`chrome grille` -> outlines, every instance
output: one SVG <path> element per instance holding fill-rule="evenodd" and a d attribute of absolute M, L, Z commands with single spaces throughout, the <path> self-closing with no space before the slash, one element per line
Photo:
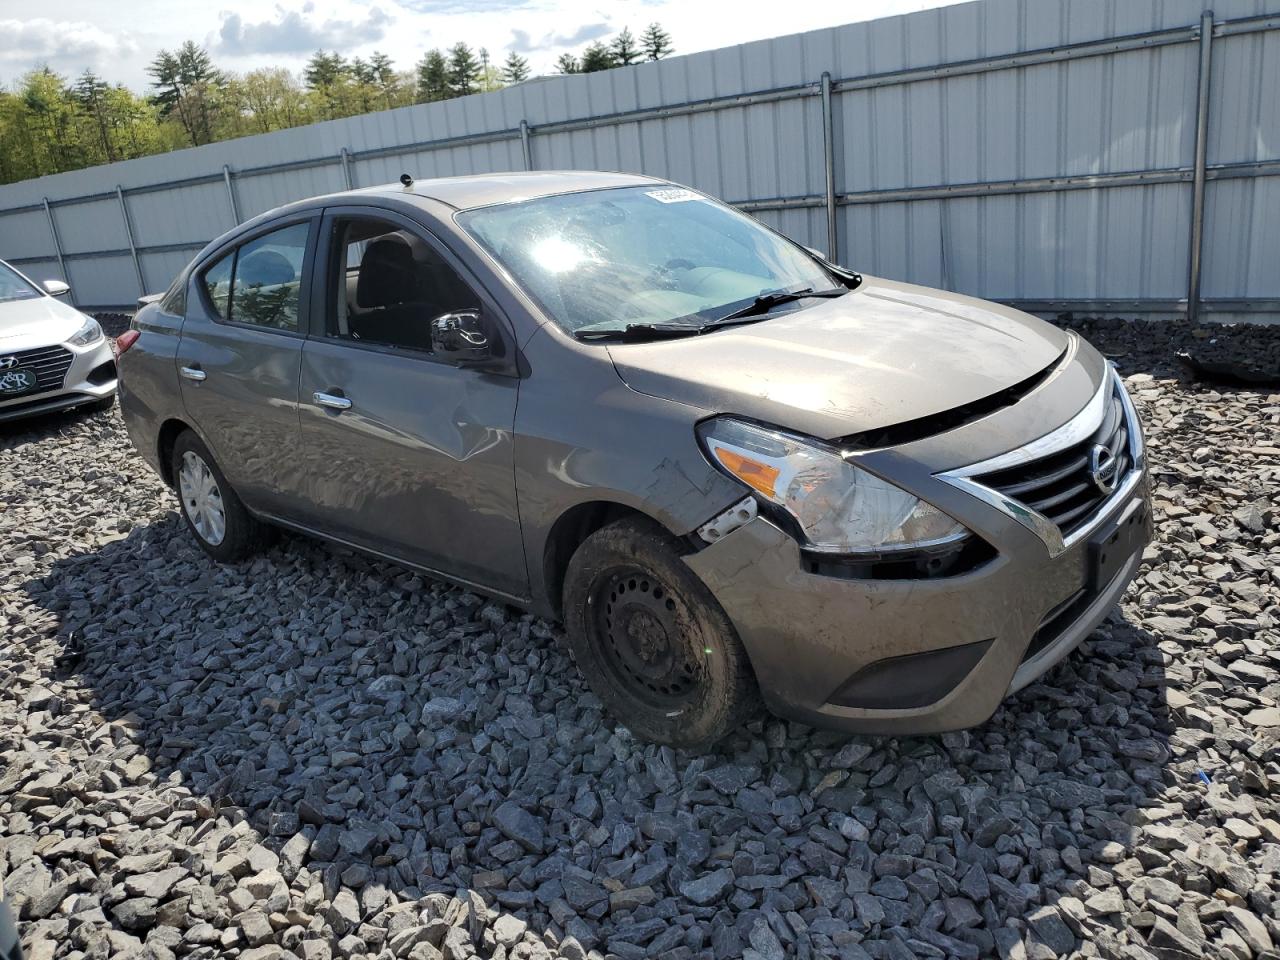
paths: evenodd
<path fill-rule="evenodd" d="M 10 354 L 0 352 L 0 358 L 14 357 L 16 361 L 11 367 L 32 369 L 36 372 L 37 384 L 35 389 L 23 395 L 28 397 L 35 393 L 43 392 L 59 389 L 63 386 L 66 375 L 73 361 L 73 354 L 68 350 L 59 346 L 29 349 Z"/>
<path fill-rule="evenodd" d="M 1131 449 L 1122 400 L 1117 387 L 1111 394 L 1105 407 L 1102 423 L 1094 433 L 1082 441 L 1045 457 L 1012 467 L 975 476 L 974 480 L 1039 513 L 1057 525 L 1065 536 L 1082 526 L 1109 496 L 1093 481 L 1091 459 L 1095 446 L 1105 446 L 1116 461 L 1112 488 L 1121 486 L 1133 467 Z"/>

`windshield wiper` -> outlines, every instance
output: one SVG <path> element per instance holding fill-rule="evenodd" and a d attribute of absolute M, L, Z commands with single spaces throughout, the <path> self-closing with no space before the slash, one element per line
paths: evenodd
<path fill-rule="evenodd" d="M 743 318 L 759 316 L 768 313 L 774 306 L 809 298 L 832 298 L 842 296 L 849 292 L 847 288 L 816 292 L 811 287 L 794 291 L 774 291 L 757 296 L 751 303 L 709 322 L 705 327 L 713 327 Z"/>
<path fill-rule="evenodd" d="M 630 323 L 623 327 L 598 329 L 580 329 L 574 334 L 577 339 L 586 341 L 603 340 L 630 341 L 679 337 L 696 335 L 704 330 L 705 326 L 685 324 L 666 324 Z"/>
<path fill-rule="evenodd" d="M 847 288 L 815 292 L 810 287 L 795 291 L 774 291 L 757 296 L 750 304 L 700 325 L 677 323 L 632 323 L 620 328 L 590 329 L 581 329 L 575 332 L 575 337 L 580 340 L 604 340 L 627 341 L 693 336 L 706 333 L 722 327 L 761 318 L 775 306 L 808 298 L 834 298 L 848 293 Z"/>

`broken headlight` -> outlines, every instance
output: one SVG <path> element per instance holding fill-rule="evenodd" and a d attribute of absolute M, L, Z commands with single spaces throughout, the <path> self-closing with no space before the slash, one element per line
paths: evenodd
<path fill-rule="evenodd" d="M 838 451 L 815 441 L 728 417 L 721 417 L 702 422 L 697 431 L 711 463 L 790 515 L 803 533 L 808 550 L 831 554 L 876 553 L 941 546 L 962 540 L 970 532 L 956 520 L 910 493 L 846 461 Z"/>

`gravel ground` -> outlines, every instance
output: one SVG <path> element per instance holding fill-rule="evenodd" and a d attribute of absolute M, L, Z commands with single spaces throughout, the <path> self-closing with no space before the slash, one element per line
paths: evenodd
<path fill-rule="evenodd" d="M 174 500 L 132 451 L 116 413 L 52 418 L 0 431 L 0 875 L 33 960 L 123 957 L 525 957 L 954 957 L 1280 957 L 1280 522 L 1280 395 L 1216 391 L 1177 380 L 1166 331 L 1140 325 L 1084 325 L 1125 372 L 1147 422 L 1159 538 L 1120 612 L 1044 680 L 1014 697 L 983 728 L 931 739 L 851 739 L 764 719 L 710 755 L 692 757 L 638 743 L 603 714 L 558 643 L 558 627 L 411 573 L 290 537 L 257 561 L 221 568 L 204 559 L 180 525 Z"/>

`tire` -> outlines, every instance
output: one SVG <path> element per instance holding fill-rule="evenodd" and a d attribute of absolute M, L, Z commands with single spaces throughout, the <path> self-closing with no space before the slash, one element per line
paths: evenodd
<path fill-rule="evenodd" d="M 111 410 L 115 403 L 115 395 L 114 393 L 106 397 L 95 401 L 87 405 L 86 409 L 94 413 L 103 412 Z"/>
<path fill-rule="evenodd" d="M 171 470 L 184 521 L 197 543 L 215 560 L 226 563 L 235 562 L 256 554 L 270 544 L 274 530 L 251 516 L 228 482 L 206 447 L 193 431 L 186 430 L 175 439 L 171 459 Z M 184 468 L 191 471 L 184 476 Z"/>
<path fill-rule="evenodd" d="M 627 518 L 610 524 L 590 535 L 576 550 L 567 567 L 563 596 L 564 621 L 569 645 L 583 676 L 609 712 L 643 740 L 694 750 L 705 750 L 739 727 L 759 710 L 759 690 L 746 653 L 728 617 L 709 590 L 681 560 L 679 543 L 653 522 Z"/>

